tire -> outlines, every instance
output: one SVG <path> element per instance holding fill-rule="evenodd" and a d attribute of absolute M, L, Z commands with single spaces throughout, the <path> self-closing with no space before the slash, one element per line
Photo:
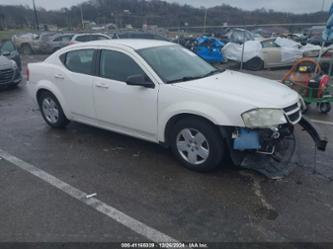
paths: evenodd
<path fill-rule="evenodd" d="M 257 57 L 255 57 L 244 64 L 245 69 L 252 70 L 252 71 L 256 71 L 264 69 L 264 62 L 261 58 Z"/>
<path fill-rule="evenodd" d="M 21 45 L 21 49 L 20 49 L 22 54 L 26 55 L 30 55 L 33 54 L 33 51 L 30 45 L 28 44 L 23 44 Z"/>
<path fill-rule="evenodd" d="M 169 139 L 172 151 L 178 160 L 188 169 L 199 172 L 208 172 L 217 168 L 222 161 L 225 151 L 223 140 L 217 128 L 213 125 L 205 121 L 198 118 L 187 118 L 177 122 L 172 129 Z"/>
<path fill-rule="evenodd" d="M 60 129 L 64 128 L 69 124 L 69 120 L 67 119 L 59 102 L 54 95 L 49 92 L 46 91 L 41 93 L 38 99 L 39 106 L 43 117 L 46 123 L 51 127 L 56 129 Z"/>
<path fill-rule="evenodd" d="M 331 104 L 329 103 L 320 103 L 319 105 L 319 109 L 321 113 L 326 114 L 330 112 L 331 110 Z"/>

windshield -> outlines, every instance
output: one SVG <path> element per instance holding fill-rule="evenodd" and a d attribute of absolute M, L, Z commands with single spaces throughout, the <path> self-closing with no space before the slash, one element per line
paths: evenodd
<path fill-rule="evenodd" d="M 166 46 L 143 49 L 137 51 L 155 71 L 164 82 L 168 83 L 172 83 L 181 82 L 207 77 L 215 73 L 221 72 L 221 71 L 212 66 L 196 55 L 190 51 L 180 46 L 176 45 Z"/>

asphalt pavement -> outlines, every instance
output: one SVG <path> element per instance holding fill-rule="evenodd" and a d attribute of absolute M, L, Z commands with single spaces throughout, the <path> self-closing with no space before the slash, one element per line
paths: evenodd
<path fill-rule="evenodd" d="M 297 128 L 298 153 L 299 159 L 297 168 L 285 179 L 277 181 L 270 180 L 254 172 L 236 168 L 228 163 L 215 172 L 204 174 L 192 172 L 184 168 L 174 159 L 169 151 L 157 145 L 78 123 L 71 123 L 66 130 L 53 130 L 46 125 L 31 99 L 23 82 L 19 88 L 0 90 L 0 242 L 148 242 L 160 237 L 174 239 L 175 241 L 212 243 L 217 242 L 333 242 L 333 143 L 329 143 L 327 152 L 317 152 L 316 161 L 314 144 L 306 133 Z M 333 141 L 333 113 L 326 115 L 320 114 L 314 106 L 309 112 L 308 117 L 313 120 L 329 141 Z M 274 79 L 281 79 L 285 70 L 256 72 L 255 74 Z M 24 63 L 41 60 L 42 56 L 24 57 Z M 84 199 L 85 194 L 96 194 L 95 197 Z"/>

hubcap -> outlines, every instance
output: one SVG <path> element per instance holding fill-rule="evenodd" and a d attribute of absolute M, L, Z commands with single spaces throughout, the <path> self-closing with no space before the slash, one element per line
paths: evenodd
<path fill-rule="evenodd" d="M 190 129 L 188 128 L 183 130 L 178 134 L 176 143 L 178 151 L 183 158 L 185 160 L 189 163 L 194 165 L 198 165 L 203 163 L 208 159 L 210 151 L 209 149 L 209 145 L 206 138 L 202 133 L 195 129 Z"/>
<path fill-rule="evenodd" d="M 49 98 L 45 98 L 42 103 L 42 106 L 43 112 L 47 121 L 53 124 L 57 123 L 57 122 L 59 118 L 59 111 L 57 105 L 53 99 Z"/>

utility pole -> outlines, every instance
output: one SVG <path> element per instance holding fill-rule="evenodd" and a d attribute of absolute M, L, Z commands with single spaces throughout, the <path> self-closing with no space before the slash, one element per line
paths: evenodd
<path fill-rule="evenodd" d="M 80 5 L 81 19 L 82 29 L 84 30 L 85 29 L 84 25 L 84 21 L 83 10 L 82 4 Z"/>
<path fill-rule="evenodd" d="M 321 11 L 323 12 L 325 8 L 325 2 L 327 1 L 323 0 L 322 1 L 322 6 Z"/>
<path fill-rule="evenodd" d="M 204 24 L 204 35 L 206 32 L 207 20 L 208 12 L 208 8 L 205 8 Z"/>
<path fill-rule="evenodd" d="M 39 31 L 39 23 L 38 16 L 35 3 L 35 0 L 32 0 L 33 5 L 34 15 L 35 23 L 37 31 Z"/>

